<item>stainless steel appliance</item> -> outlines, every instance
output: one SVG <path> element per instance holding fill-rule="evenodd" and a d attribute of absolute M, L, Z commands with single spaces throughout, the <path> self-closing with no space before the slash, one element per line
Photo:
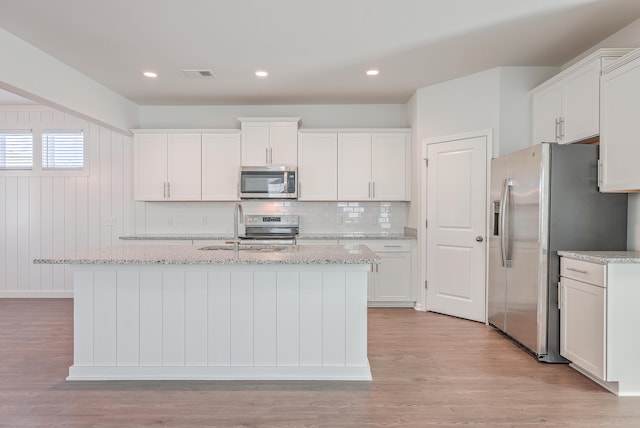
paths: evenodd
<path fill-rule="evenodd" d="M 266 215 L 248 215 L 244 216 L 245 234 L 241 237 L 240 244 L 269 245 L 290 245 L 294 244 L 299 231 L 299 217 L 296 215 L 276 215 L 268 214 Z"/>
<path fill-rule="evenodd" d="M 601 194 L 597 187 L 598 146 L 581 144 L 563 145 L 544 143 L 493 160 L 491 166 L 491 192 L 492 214 L 489 252 L 488 321 L 537 357 L 542 362 L 567 362 L 559 355 L 559 339 L 560 335 L 558 301 L 559 263 L 558 250 L 626 250 L 627 194 Z"/>
<path fill-rule="evenodd" d="M 239 188 L 239 197 L 245 199 L 254 198 L 297 199 L 297 170 L 295 167 L 281 166 L 262 166 L 260 167 L 241 167 L 240 171 Z"/>

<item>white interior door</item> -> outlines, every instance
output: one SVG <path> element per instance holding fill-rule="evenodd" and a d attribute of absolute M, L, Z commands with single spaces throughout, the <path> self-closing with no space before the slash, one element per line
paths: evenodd
<path fill-rule="evenodd" d="M 486 292 L 486 217 L 487 155 L 488 137 L 483 135 L 428 144 L 426 149 L 428 158 L 426 207 L 427 221 L 426 276 L 427 280 L 426 305 L 427 310 L 477 321 L 485 322 Z"/>

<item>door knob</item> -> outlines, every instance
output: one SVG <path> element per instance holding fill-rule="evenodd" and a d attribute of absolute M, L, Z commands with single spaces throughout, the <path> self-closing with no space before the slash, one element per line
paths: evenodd
<path fill-rule="evenodd" d="M 478 242 L 483 242 L 483 238 L 482 236 L 478 236 L 474 239 Z"/>

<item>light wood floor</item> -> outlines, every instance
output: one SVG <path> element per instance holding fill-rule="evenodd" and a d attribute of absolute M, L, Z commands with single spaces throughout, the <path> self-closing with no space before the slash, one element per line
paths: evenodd
<path fill-rule="evenodd" d="M 157 426 L 180 427 L 380 427 L 479 426 L 498 427 L 640 427 L 640 398 L 618 398 L 564 365 L 541 364 L 486 325 L 431 313 L 422 313 L 407 309 L 370 309 L 369 358 L 373 375 L 373 382 L 221 382 L 217 381 L 97 382 L 68 382 L 64 380 L 72 360 L 72 301 L 68 299 L 0 299 L 0 427 L 124 427 Z"/>

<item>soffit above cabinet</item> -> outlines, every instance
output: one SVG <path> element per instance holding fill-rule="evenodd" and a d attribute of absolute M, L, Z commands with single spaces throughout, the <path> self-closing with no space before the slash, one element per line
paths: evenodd
<path fill-rule="evenodd" d="M 531 93 L 540 91 L 540 90 L 553 85 L 561 81 L 576 70 L 596 59 L 606 57 L 619 58 L 624 56 L 635 50 L 631 48 L 607 48 L 605 49 L 600 49 L 580 60 L 574 63 L 564 65 L 562 71 L 544 82 L 535 88 L 531 90 Z"/>

